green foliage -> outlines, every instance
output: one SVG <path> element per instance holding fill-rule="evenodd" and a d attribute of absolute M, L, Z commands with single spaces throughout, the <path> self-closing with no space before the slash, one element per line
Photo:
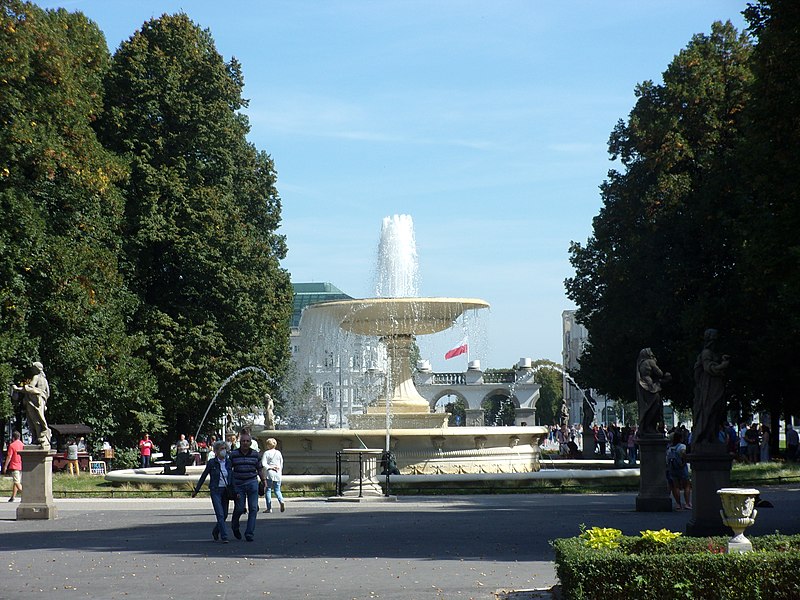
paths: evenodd
<path fill-rule="evenodd" d="M 242 73 L 237 61 L 223 62 L 210 36 L 182 15 L 149 21 L 110 59 L 103 33 L 79 12 L 47 11 L 19 0 L 0 0 L 0 212 L 5 220 L 0 235 L 0 379 L 20 382 L 33 359 L 43 361 L 51 384 L 48 418 L 53 422 L 83 422 L 118 445 L 135 441 L 142 431 L 184 430 L 197 423 L 222 379 L 238 367 L 257 364 L 278 375 L 288 361 L 288 332 L 292 293 L 287 274 L 278 263 L 287 253 L 284 238 L 276 233 L 280 220 L 280 199 L 275 188 L 276 175 L 270 157 L 247 142 L 248 122 L 238 111 L 244 106 Z M 269 387 L 261 377 L 243 377 L 230 386 L 209 418 L 218 417 L 228 404 L 262 404 Z M 13 410 L 5 399 L 0 404 L 0 420 Z"/>
<path fill-rule="evenodd" d="M 536 404 L 536 417 L 540 425 L 559 424 L 561 406 L 563 399 L 563 377 L 560 370 L 555 367 L 559 366 L 546 358 L 532 362 L 534 367 L 538 367 L 534 375 L 534 381 L 540 385 L 539 398 Z"/>
<path fill-rule="evenodd" d="M 448 421 L 448 426 L 457 426 L 458 419 L 460 416 L 460 423 L 463 427 L 467 425 L 466 411 L 468 406 L 462 398 L 457 397 L 455 401 L 448 403 L 445 407 L 445 412 L 449 414 Z"/>
<path fill-rule="evenodd" d="M 757 38 L 752 64 L 755 77 L 751 92 L 751 100 L 743 114 L 747 123 L 747 139 L 740 151 L 742 169 L 747 183 L 740 224 L 743 239 L 738 274 L 743 296 L 740 313 L 743 345 L 736 354 L 745 357 L 745 382 L 772 415 L 797 413 L 800 402 L 790 378 L 776 377 L 775 373 L 791 372 L 792 357 L 800 348 L 800 342 L 785 332 L 795 330 L 800 322 L 800 248 L 796 233 L 800 224 L 800 172 L 797 167 L 797 158 L 800 154 L 800 125 L 798 121 L 798 106 L 800 102 L 800 6 L 795 2 L 784 0 L 752 2 L 745 13 Z"/>
<path fill-rule="evenodd" d="M 141 464 L 140 454 L 138 448 L 131 448 L 121 447 L 115 449 L 115 457 L 112 464 L 112 469 L 130 469 L 139 467 Z"/>
<path fill-rule="evenodd" d="M 209 32 L 198 28 L 184 13 L 148 21 L 114 54 L 105 88 L 105 111 L 96 126 L 106 145 L 126 157 L 131 173 L 125 184 L 124 247 L 129 285 L 136 290 L 140 303 L 132 325 L 144 338 L 143 355 L 157 379 L 157 395 L 171 433 L 195 429 L 219 383 L 235 369 L 249 365 L 262 366 L 276 378 L 288 362 L 288 332 L 292 293 L 287 272 L 278 265 L 286 250 L 284 239 L 275 232 L 280 222 L 280 200 L 275 187 L 275 173 L 271 158 L 245 141 L 249 127 L 246 117 L 238 112 L 247 102 L 242 98 L 243 76 L 236 60 L 226 63 L 218 53 Z M 237 393 L 236 405 L 263 404 L 270 386 L 260 377 L 244 377 L 228 386 L 208 417 L 218 417 Z"/>
<path fill-rule="evenodd" d="M 735 272 L 739 239 L 739 190 L 743 184 L 737 152 L 744 136 L 743 110 L 747 104 L 752 77 L 750 66 L 751 44 L 729 23 L 714 23 L 710 35 L 695 35 L 664 72 L 662 85 L 646 81 L 635 88 L 638 99 L 626 122 L 620 121 L 610 136 L 609 153 L 623 168 L 611 171 L 602 187 L 603 207 L 593 223 L 593 234 L 586 244 L 573 243 L 569 251 L 576 275 L 566 281 L 568 296 L 578 304 L 578 318 L 589 330 L 590 339 L 576 376 L 583 386 L 592 387 L 612 397 L 634 401 L 631 370 L 641 347 L 653 347 L 663 369 L 672 372 L 674 383 L 663 392 L 677 407 L 690 404 L 693 392 L 692 364 L 702 345 L 702 330 L 714 326 L 733 337 L 737 324 L 734 298 L 740 287 Z M 725 339 L 726 352 L 737 353 Z"/>
<path fill-rule="evenodd" d="M 509 397 L 496 395 L 485 399 L 480 403 L 484 411 L 484 423 L 488 426 L 500 425 L 509 426 L 514 424 L 515 420 L 515 408 L 513 402 Z"/>
<path fill-rule="evenodd" d="M 555 550 L 557 573 L 565 600 L 583 600 L 604 599 L 624 591 L 640 600 L 667 600 L 689 598 L 698 599 L 711 598 L 735 600 L 741 598 L 742 590 L 747 590 L 746 596 L 754 600 L 788 599 L 800 596 L 800 572 L 795 568 L 800 557 L 800 536 L 773 535 L 751 538 L 755 552 L 744 554 L 720 554 L 709 550 L 726 543 L 726 538 L 677 538 L 666 544 L 656 544 L 638 537 L 619 537 L 619 548 L 599 550 L 589 548 L 581 538 L 559 539 L 551 542 Z"/>
<path fill-rule="evenodd" d="M 49 375 L 52 393 L 47 412 L 51 422 L 87 422 L 99 435 L 130 434 L 130 414 L 136 411 L 150 414 L 149 420 L 158 423 L 159 408 L 151 400 L 152 382 L 146 363 L 134 356 L 141 339 L 128 333 L 125 327 L 137 303 L 119 274 L 120 228 L 124 203 L 116 185 L 124 175 L 123 163 L 100 145 L 91 126 L 102 110 L 102 84 L 109 62 L 105 40 L 98 28 L 81 14 L 42 10 L 31 4 L 9 0 L 0 3 L 0 82 L 0 157 L 0 209 L 5 221 L 0 236 L 0 371 L 6 382 L 23 379 L 32 360 L 42 360 Z"/>
<path fill-rule="evenodd" d="M 775 428 L 779 415 L 796 414 L 800 403 L 791 379 L 774 374 L 792 372 L 800 341 L 785 334 L 800 327 L 800 246 L 796 233 L 800 225 L 800 127 L 797 107 L 800 103 L 800 5 L 790 0 L 764 0 L 749 4 L 746 12 L 755 46 L 728 25 L 714 24 L 710 36 L 696 35 L 665 71 L 662 85 L 647 81 L 636 87 L 638 100 L 627 121 L 618 123 L 609 141 L 610 156 L 620 162 L 623 170 L 612 170 L 602 188 L 604 206 L 594 221 L 593 236 L 584 244 L 574 243 L 569 250 L 576 275 L 566 281 L 568 294 L 579 306 L 578 317 L 590 332 L 590 343 L 582 358 L 578 380 L 613 397 L 631 400 L 630 369 L 640 348 L 652 346 L 662 367 L 673 374 L 673 384 L 663 391 L 676 407 L 689 407 L 692 397 L 692 365 L 700 348 L 703 328 L 714 327 L 722 331 L 721 347 L 734 358 L 729 389 L 734 410 L 745 416 L 755 410 L 770 412 Z"/>

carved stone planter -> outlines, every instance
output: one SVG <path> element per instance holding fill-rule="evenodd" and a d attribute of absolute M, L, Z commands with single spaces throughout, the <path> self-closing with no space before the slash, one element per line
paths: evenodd
<path fill-rule="evenodd" d="M 734 535 L 728 542 L 728 553 L 739 553 L 752 551 L 752 544 L 744 535 L 744 530 L 754 524 L 757 513 L 755 506 L 756 497 L 760 494 L 759 490 L 740 488 L 724 488 L 717 491 L 722 503 L 722 509 L 720 513 L 724 524 L 733 529 Z"/>

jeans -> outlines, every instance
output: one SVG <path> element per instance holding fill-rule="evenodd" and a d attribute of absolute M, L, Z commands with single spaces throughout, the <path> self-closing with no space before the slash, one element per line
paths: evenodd
<path fill-rule="evenodd" d="M 150 465 L 150 455 L 142 455 L 141 458 L 141 467 L 144 468 L 148 468 Z"/>
<path fill-rule="evenodd" d="M 238 496 L 235 502 L 234 511 L 232 517 L 232 527 L 235 531 L 239 529 L 239 522 L 241 515 L 247 512 L 248 516 L 245 532 L 245 537 L 252 537 L 254 533 L 258 508 L 258 478 L 254 478 L 241 483 L 237 483 L 235 487 Z M 245 503 L 247 503 L 247 510 L 245 510 Z"/>
<path fill-rule="evenodd" d="M 228 540 L 226 521 L 228 515 L 229 501 L 223 501 L 224 488 L 210 488 L 210 495 L 217 522 L 214 528 L 214 532 L 219 534 L 222 540 Z"/>
<path fill-rule="evenodd" d="M 265 494 L 266 500 L 266 505 L 268 510 L 271 510 L 272 504 L 271 499 L 271 495 L 274 491 L 276 498 L 281 505 L 285 502 L 281 493 L 281 481 L 272 481 L 268 480 Z"/>

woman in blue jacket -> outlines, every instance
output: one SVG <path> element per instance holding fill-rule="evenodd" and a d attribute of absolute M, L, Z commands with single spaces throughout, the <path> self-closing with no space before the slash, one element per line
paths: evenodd
<path fill-rule="evenodd" d="M 216 441 L 213 446 L 214 456 L 209 459 L 201 476 L 192 494 L 192 499 L 196 496 L 205 481 L 206 477 L 210 475 L 209 487 L 211 499 L 217 522 L 212 531 L 212 536 L 215 541 L 221 538 L 223 543 L 228 543 L 228 534 L 226 524 L 230 501 L 235 499 L 235 491 L 233 486 L 232 467 L 226 442 L 222 441 Z"/>

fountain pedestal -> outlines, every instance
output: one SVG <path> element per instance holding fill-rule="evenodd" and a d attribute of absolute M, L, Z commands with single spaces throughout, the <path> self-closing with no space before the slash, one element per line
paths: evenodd
<path fill-rule="evenodd" d="M 636 499 L 636 512 L 671 512 L 673 507 L 665 476 L 667 439 L 661 434 L 646 434 L 639 438 L 640 456 L 640 489 Z"/>
<path fill-rule="evenodd" d="M 585 428 L 582 434 L 582 449 L 583 447 L 582 454 L 583 458 L 588 459 L 595 459 L 596 444 L 593 431 L 587 428 Z"/>
<path fill-rule="evenodd" d="M 692 516 L 687 525 L 686 532 L 689 536 L 701 537 L 726 534 L 727 529 L 720 519 L 721 501 L 716 491 L 730 486 L 730 475 L 732 463 L 732 457 L 727 453 L 726 444 L 712 444 L 706 443 L 693 445 L 692 452 L 687 456 L 692 470 Z"/>
<path fill-rule="evenodd" d="M 428 401 L 420 395 L 414 384 L 410 366 L 410 355 L 414 340 L 413 335 L 386 335 L 382 339 L 386 346 L 390 366 L 393 389 L 390 399 L 380 398 L 375 406 L 367 407 L 367 414 L 350 416 L 349 420 L 352 429 L 385 429 L 387 425 L 387 401 L 390 414 L 390 425 L 392 429 L 422 429 L 447 427 L 448 415 L 431 413 Z"/>

